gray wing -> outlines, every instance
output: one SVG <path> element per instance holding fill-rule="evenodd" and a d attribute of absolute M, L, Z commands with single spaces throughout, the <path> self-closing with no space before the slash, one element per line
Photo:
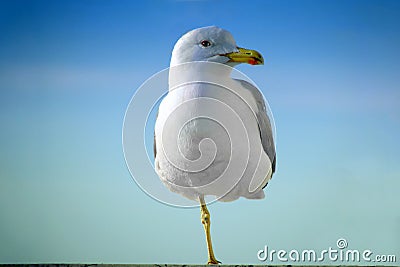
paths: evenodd
<path fill-rule="evenodd" d="M 154 159 L 156 159 L 157 150 L 156 141 L 156 134 L 154 129 L 154 133 L 153 146 L 153 151 Z M 158 110 L 156 115 L 156 119 L 154 120 L 157 120 L 159 112 L 159 110 Z"/>
<path fill-rule="evenodd" d="M 156 136 L 154 131 L 154 139 L 153 148 L 153 152 L 154 160 L 156 157 L 157 152 L 156 141 Z"/>
<path fill-rule="evenodd" d="M 235 79 L 236 81 L 240 82 L 243 87 L 250 91 L 256 102 L 257 106 L 256 117 L 257 118 L 260 135 L 263 148 L 265 152 L 268 156 L 272 164 L 272 173 L 275 173 L 276 159 L 275 144 L 274 144 L 272 128 L 269 117 L 266 112 L 266 109 L 264 99 L 260 91 L 255 87 L 251 84 L 245 81 L 241 80 Z"/>

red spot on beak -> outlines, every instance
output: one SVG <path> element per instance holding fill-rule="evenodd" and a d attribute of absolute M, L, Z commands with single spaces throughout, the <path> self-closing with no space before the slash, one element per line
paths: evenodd
<path fill-rule="evenodd" d="M 254 59 L 250 59 L 249 58 L 248 63 L 252 65 L 256 65 L 257 63 L 258 62 Z"/>

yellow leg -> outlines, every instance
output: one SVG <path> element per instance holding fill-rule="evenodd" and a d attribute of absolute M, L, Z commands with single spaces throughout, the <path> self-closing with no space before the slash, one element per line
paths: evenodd
<path fill-rule="evenodd" d="M 208 253 L 208 264 L 219 264 L 220 262 L 215 258 L 212 246 L 210 230 L 210 214 L 208 210 L 203 196 L 200 196 L 199 198 L 201 206 L 201 221 L 204 227 L 206 238 Z"/>

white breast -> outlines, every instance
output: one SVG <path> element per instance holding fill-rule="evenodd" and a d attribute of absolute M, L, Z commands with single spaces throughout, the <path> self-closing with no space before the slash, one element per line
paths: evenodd
<path fill-rule="evenodd" d="M 253 113 L 257 107 L 254 98 L 235 81 L 230 78 L 224 82 L 224 86 L 201 83 L 187 84 L 169 92 L 160 105 L 159 112 L 155 128 L 157 154 L 156 159 L 156 170 L 164 184 L 172 191 L 179 193 L 190 199 L 196 200 L 199 195 L 214 195 L 224 201 L 234 200 L 241 196 L 249 198 L 264 198 L 262 188 L 271 176 L 271 163 L 262 148 L 260 136 L 256 117 Z"/>

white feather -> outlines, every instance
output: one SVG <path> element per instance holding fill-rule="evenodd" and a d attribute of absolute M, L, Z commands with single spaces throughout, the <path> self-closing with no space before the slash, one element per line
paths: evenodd
<path fill-rule="evenodd" d="M 155 146 L 156 150 L 155 167 L 162 182 L 172 191 L 180 194 L 190 199 L 197 200 L 200 195 L 214 195 L 222 201 L 232 201 L 242 196 L 251 199 L 264 198 L 263 188 L 272 176 L 275 153 L 270 122 L 265 112 L 264 100 L 257 88 L 244 82 L 232 79 L 227 67 L 218 69 L 218 64 L 211 64 L 211 68 L 216 65 L 216 70 L 209 70 L 210 64 L 198 64 L 178 65 L 185 62 L 204 61 L 227 63 L 228 59 L 219 55 L 237 51 L 236 43 L 229 32 L 213 26 L 194 30 L 183 36 L 176 44 L 172 53 L 169 92 L 160 105 L 155 128 Z M 223 115 L 231 110 L 235 112 L 231 119 L 236 123 L 228 123 L 222 127 L 218 122 L 205 118 L 200 118 L 193 120 L 187 120 L 200 115 L 225 119 L 232 115 Z M 210 83 L 196 83 L 184 84 L 185 81 L 202 80 L 210 78 L 217 80 L 229 89 Z M 212 41 L 212 47 L 204 48 L 198 44 L 205 39 Z M 234 136 L 243 133 L 243 126 L 247 132 L 238 138 Z"/>

